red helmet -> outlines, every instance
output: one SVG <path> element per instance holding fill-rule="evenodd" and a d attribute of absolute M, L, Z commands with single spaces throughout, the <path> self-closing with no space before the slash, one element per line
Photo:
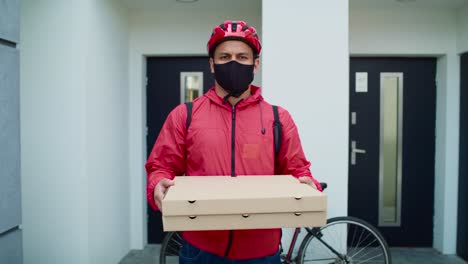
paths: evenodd
<path fill-rule="evenodd" d="M 254 27 L 248 25 L 243 21 L 234 21 L 228 20 L 214 28 L 211 36 L 208 42 L 207 46 L 210 57 L 212 57 L 215 49 L 218 45 L 224 41 L 229 40 L 238 40 L 242 41 L 250 46 L 253 50 L 255 55 L 259 55 L 261 51 L 261 44 L 258 38 L 257 32 Z"/>

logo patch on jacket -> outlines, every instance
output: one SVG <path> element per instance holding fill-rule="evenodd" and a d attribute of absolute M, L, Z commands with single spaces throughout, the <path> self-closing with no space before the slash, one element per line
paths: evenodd
<path fill-rule="evenodd" d="M 257 159 L 259 158 L 260 150 L 260 145 L 258 144 L 244 144 L 242 150 L 242 157 L 246 159 Z"/>

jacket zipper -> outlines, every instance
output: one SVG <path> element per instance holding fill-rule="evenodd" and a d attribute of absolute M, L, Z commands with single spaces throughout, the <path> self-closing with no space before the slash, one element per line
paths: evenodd
<path fill-rule="evenodd" d="M 236 118 L 236 107 L 234 104 L 232 107 L 232 126 L 231 145 L 231 151 L 232 149 L 231 156 L 231 177 L 235 177 L 235 136 Z"/>
<path fill-rule="evenodd" d="M 227 259 L 231 246 L 232 246 L 233 234 L 233 230 L 230 230 L 229 235 L 228 243 L 225 253 L 224 257 L 226 257 Z"/>
<path fill-rule="evenodd" d="M 236 105 L 232 105 L 232 122 L 231 147 L 231 177 L 235 177 L 235 137 L 236 117 Z M 228 243 L 225 253 L 225 257 L 227 257 L 229 253 L 230 249 L 232 245 L 233 235 L 233 230 L 230 230 L 229 234 Z"/>

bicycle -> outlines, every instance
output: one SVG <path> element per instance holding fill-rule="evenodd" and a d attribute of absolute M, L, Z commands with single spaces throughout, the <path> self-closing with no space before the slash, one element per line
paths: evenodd
<path fill-rule="evenodd" d="M 288 252 L 284 255 L 282 246 L 280 244 L 281 258 L 281 263 L 287 264 L 292 263 L 326 263 L 330 264 L 347 263 L 378 263 L 391 264 L 391 255 L 387 243 L 379 231 L 369 223 L 361 219 L 348 216 L 329 218 L 325 226 L 319 227 L 315 227 L 295 228 Z M 160 264 L 166 264 L 168 259 L 177 257 L 180 249 L 183 243 L 183 239 L 179 232 L 171 232 L 166 235 L 161 245 L 160 256 Z M 300 245 L 297 255 L 293 257 L 293 252 L 298 239 L 299 234 L 303 228 L 307 233 Z M 321 183 L 323 191 L 327 187 L 327 183 Z"/>

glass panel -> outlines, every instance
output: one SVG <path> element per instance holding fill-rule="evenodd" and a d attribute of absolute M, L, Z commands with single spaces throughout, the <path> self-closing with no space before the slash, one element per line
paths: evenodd
<path fill-rule="evenodd" d="M 185 76 L 185 102 L 190 102 L 197 98 L 199 94 L 198 95 L 199 83 L 199 76 L 193 75 L 188 75 L 190 76 Z"/>
<path fill-rule="evenodd" d="M 180 73 L 181 85 L 181 103 L 187 102 L 191 102 L 203 93 L 203 72 L 182 72 Z"/>
<path fill-rule="evenodd" d="M 401 180 L 400 165 L 400 161 L 401 111 L 401 105 L 402 87 L 400 87 L 401 76 L 393 74 L 381 74 L 381 114 L 381 124 L 380 131 L 381 135 L 380 152 L 380 193 L 379 224 L 384 226 L 387 225 L 399 225 L 400 221 L 400 184 Z"/>

